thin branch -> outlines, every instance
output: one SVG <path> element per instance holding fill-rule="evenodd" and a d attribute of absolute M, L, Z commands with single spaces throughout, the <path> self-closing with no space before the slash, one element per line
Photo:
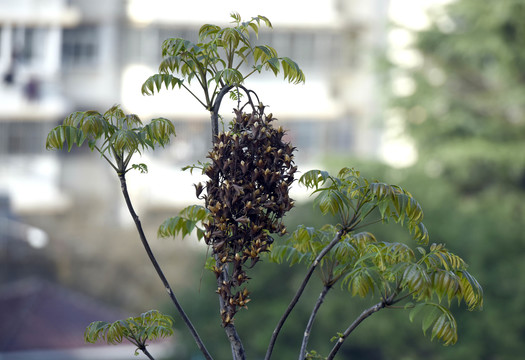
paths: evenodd
<path fill-rule="evenodd" d="M 363 311 L 356 319 L 345 331 L 339 338 L 326 359 L 328 360 L 332 360 L 335 356 L 346 339 L 355 329 L 359 325 L 367 318 L 376 312 L 380 310 L 386 306 L 386 304 L 383 300 L 375 305 Z"/>
<path fill-rule="evenodd" d="M 236 70 L 238 70 L 240 67 L 245 61 L 243 58 L 241 61 L 239 61 L 238 65 L 233 68 Z"/>
<path fill-rule="evenodd" d="M 234 54 L 235 56 L 233 49 L 233 44 L 234 43 L 230 42 L 228 58 L 228 68 L 232 68 L 233 64 Z"/>
<path fill-rule="evenodd" d="M 396 304 L 411 296 L 416 292 L 414 291 L 407 293 L 406 295 L 402 296 L 399 298 L 394 300 L 394 298 L 390 301 L 390 305 Z M 397 297 L 397 292 L 396 295 Z"/>
<path fill-rule="evenodd" d="M 215 97 L 218 93 L 217 92 L 217 88 L 218 90 L 219 85 L 217 82 L 213 91 L 211 99 L 211 103 L 214 103 L 215 99 Z"/>
<path fill-rule="evenodd" d="M 244 348 L 241 340 L 238 334 L 234 325 L 231 323 L 225 326 L 225 331 L 228 338 L 230 342 L 231 348 L 232 350 L 233 360 L 245 360 L 246 356 Z"/>
<path fill-rule="evenodd" d="M 237 87 L 243 89 L 246 94 L 248 98 L 248 100 L 239 110 L 243 111 L 244 107 L 246 107 L 246 105 L 250 105 L 254 113 L 257 112 L 255 105 L 250 95 L 250 93 L 253 93 L 257 99 L 258 105 L 260 104 L 260 101 L 257 95 L 254 91 L 248 89 L 241 85 L 237 85 Z M 262 115 L 262 111 L 258 112 Z"/>
<path fill-rule="evenodd" d="M 146 347 L 145 345 L 144 347 L 139 349 L 151 360 L 155 360 L 154 358 L 149 352 Z"/>
<path fill-rule="evenodd" d="M 257 71 L 259 70 L 255 69 L 253 70 L 245 76 L 244 76 L 243 80 L 245 80 L 250 76 Z"/>
<path fill-rule="evenodd" d="M 301 347 L 299 358 L 299 360 L 304 360 L 306 356 L 307 346 L 309 338 L 313 325 L 314 321 L 321 306 L 328 292 L 332 286 L 330 285 L 325 285 L 316 302 L 309 319 L 305 330 Z"/>
<path fill-rule="evenodd" d="M 397 291 L 385 298 L 384 297 L 382 301 L 371 307 L 363 311 L 359 316 L 345 331 L 339 338 L 337 342 L 332 349 L 326 360 L 332 360 L 335 356 L 346 339 L 365 319 L 369 317 L 374 313 L 386 307 L 389 307 L 398 301 L 394 301 L 394 299 L 397 295 Z"/>
<path fill-rule="evenodd" d="M 110 144 L 109 148 L 112 153 L 115 160 L 116 166 L 117 169 L 122 169 L 124 172 L 126 168 L 125 169 L 122 158 L 117 152 L 114 146 Z M 117 175 L 118 173 L 119 175 L 119 170 L 117 170 Z"/>
<path fill-rule="evenodd" d="M 366 223 L 356 227 L 354 230 L 357 230 L 368 226 L 371 225 L 381 222 L 384 219 L 378 219 L 373 221 L 372 221 L 368 223 Z"/>
<path fill-rule="evenodd" d="M 313 273 L 320 262 L 325 255 L 340 241 L 341 237 L 345 231 L 344 229 L 340 229 L 336 234 L 333 240 L 319 253 L 310 267 L 298 290 L 296 294 L 288 306 L 278 323 L 272 334 L 265 358 L 265 360 L 269 360 L 270 359 L 278 336 L 285 322 L 299 300 L 303 293 Z"/>
<path fill-rule="evenodd" d="M 129 153 L 123 163 L 123 168 L 126 169 L 127 169 L 130 161 L 135 152 L 133 151 L 129 151 Z"/>
<path fill-rule="evenodd" d="M 129 335 L 131 336 L 125 336 L 126 339 L 134 345 L 138 347 L 136 348 L 140 350 L 151 360 L 155 360 L 153 356 L 149 352 L 146 347 L 148 346 L 145 344 L 146 340 L 141 341 L 139 337 L 138 340 L 134 335 L 134 334 Z"/>
<path fill-rule="evenodd" d="M 211 360 L 213 359 L 207 350 L 193 325 L 181 306 L 172 290 L 170 285 L 155 257 L 149 245 L 142 227 L 140 220 L 133 207 L 131 201 L 127 188 L 124 169 L 118 173 L 121 185 L 121 189 L 128 209 L 134 221 L 142 243 L 149 258 L 171 299 L 184 322 L 188 328 L 196 343 L 206 360 Z"/>
<path fill-rule="evenodd" d="M 233 87 L 233 85 L 228 85 L 223 87 L 217 95 L 217 96 L 213 104 L 211 111 L 211 116 L 212 138 L 212 142 L 214 143 L 216 138 L 218 135 L 218 114 L 222 100 L 225 94 L 229 92 Z"/>
<path fill-rule="evenodd" d="M 212 73 L 214 72 L 215 74 L 219 72 L 219 71 L 218 67 L 214 63 L 210 61 L 210 62 L 207 63 L 207 67 L 208 66 L 214 71 L 212 72 L 210 69 L 210 73 L 214 74 Z M 217 59 L 220 59 L 218 53 L 217 54 Z M 206 58 L 209 59 L 209 58 L 210 57 Z"/>
<path fill-rule="evenodd" d="M 199 102 L 204 108 L 208 109 L 208 105 L 201 101 L 187 86 L 183 84 L 180 84 Z"/>
<path fill-rule="evenodd" d="M 95 145 L 94 147 L 102 156 L 110 165 L 118 174 L 119 170 L 117 168 L 109 158 Z"/>
<path fill-rule="evenodd" d="M 246 359 L 246 357 L 243 345 L 234 325 L 231 323 L 224 327 L 227 337 L 230 342 L 233 360 L 242 360 Z M 218 276 L 217 281 L 219 287 L 224 282 L 222 281 L 227 281 L 229 277 L 227 267 L 224 267 L 222 273 Z M 228 305 L 220 295 L 219 297 L 219 302 L 221 311 L 226 309 Z M 215 254 L 215 259 L 218 267 L 219 265 L 219 260 L 217 254 Z"/>

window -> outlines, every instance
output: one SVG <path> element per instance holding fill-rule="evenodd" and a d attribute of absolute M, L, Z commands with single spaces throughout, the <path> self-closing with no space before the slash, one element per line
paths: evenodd
<path fill-rule="evenodd" d="M 303 69 L 311 67 L 318 69 L 332 69 L 341 65 L 341 55 L 337 45 L 341 40 L 341 35 L 335 31 L 329 30 L 304 30 L 298 31 L 295 30 L 291 31 L 277 31 L 271 32 L 265 31 L 261 31 L 257 44 L 267 44 L 275 48 L 279 55 L 289 57 L 296 61 Z"/>
<path fill-rule="evenodd" d="M 12 155 L 17 154 L 34 154 L 41 153 L 46 139 L 46 132 L 49 126 L 45 124 L 37 122 L 0 122 L 0 154 L 8 154 Z"/>
<path fill-rule="evenodd" d="M 83 66 L 96 65 L 98 60 L 99 53 L 98 44 L 98 28 L 95 26 L 84 25 L 76 28 L 66 29 L 63 30 L 62 62 L 66 66 Z"/>
<path fill-rule="evenodd" d="M 35 45 L 35 29 L 27 28 L 22 31 L 23 36 L 21 54 L 20 54 L 22 62 L 26 63 L 30 63 L 34 56 Z"/>

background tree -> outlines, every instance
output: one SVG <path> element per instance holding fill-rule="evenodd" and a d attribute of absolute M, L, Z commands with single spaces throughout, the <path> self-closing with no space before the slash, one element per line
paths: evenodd
<path fill-rule="evenodd" d="M 461 355 L 443 352 L 426 358 L 441 359 L 449 358 L 478 359 L 519 359 L 524 351 L 525 305 L 522 299 L 525 276 L 523 258 L 525 247 L 525 104 L 525 7 L 524 1 L 504 0 L 494 3 L 471 0 L 457 0 L 433 15 L 429 29 L 413 33 L 415 40 L 413 46 L 422 56 L 422 65 L 410 68 L 392 68 L 396 72 L 408 77 L 415 83 L 414 91 L 407 96 L 392 96 L 391 108 L 405 121 L 406 128 L 416 143 L 419 155 L 418 163 L 412 168 L 396 174 L 403 185 L 411 189 L 425 206 L 427 217 L 426 223 L 435 241 L 446 242 L 450 239 L 460 239 L 456 248 L 480 273 L 479 279 L 484 285 L 487 306 L 484 312 L 474 317 L 459 315 L 463 336 L 456 347 Z M 430 193 L 422 188 L 432 188 Z"/>

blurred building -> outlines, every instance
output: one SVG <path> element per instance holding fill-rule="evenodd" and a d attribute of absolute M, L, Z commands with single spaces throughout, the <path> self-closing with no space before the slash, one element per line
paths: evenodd
<path fill-rule="evenodd" d="M 178 138 L 169 151 L 162 153 L 163 163 L 184 165 L 203 158 L 209 145 L 209 129 L 207 112 L 182 90 L 163 91 L 154 97 L 141 96 L 140 87 L 146 78 L 154 73 L 160 61 L 160 45 L 168 37 L 181 37 L 196 41 L 199 25 L 211 22 L 226 26 L 231 11 L 236 11 L 246 18 L 261 13 L 273 21 L 274 31 L 262 31 L 258 43 L 274 45 L 280 55 L 290 57 L 299 63 L 307 77 L 306 85 L 291 85 L 267 73 L 248 80 L 247 86 L 257 90 L 263 101 L 284 124 L 298 150 L 298 160 L 311 161 L 323 153 L 377 156 L 381 129 L 378 112 L 381 107 L 374 70 L 375 52 L 384 45 L 388 0 L 332 0 L 321 2 L 287 1 L 268 0 L 262 8 L 245 1 L 199 2 L 198 6 L 190 2 L 158 0 L 5 0 L 0 3 L 0 163 L 0 191 L 8 192 L 15 212 L 64 211 L 72 201 L 64 190 L 64 163 L 42 150 L 46 133 L 70 111 L 92 109 L 103 111 L 115 103 L 121 103 L 126 111 L 136 113 L 145 120 L 152 116 L 166 116 L 176 123 Z M 224 117 L 229 116 L 229 105 L 223 105 Z"/>
<path fill-rule="evenodd" d="M 87 325 L 94 321 L 101 320 L 113 322 L 130 316 L 119 309 L 114 309 L 96 300 L 49 282 L 33 278 L 29 278 L 8 285 L 0 286 L 0 316 L 2 320 L 0 324 L 0 359 L 5 360 L 110 360 L 129 359 L 136 350 L 135 346 L 125 341 L 121 346 L 107 345 L 102 343 L 88 344 L 83 339 L 84 331 Z M 172 346 L 164 341 L 148 345 L 148 350 L 157 356 L 165 356 L 173 351 Z M 141 352 L 136 359 L 148 359 Z"/>

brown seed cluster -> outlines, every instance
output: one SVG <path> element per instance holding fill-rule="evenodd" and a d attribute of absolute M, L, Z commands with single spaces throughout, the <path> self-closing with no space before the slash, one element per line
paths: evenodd
<path fill-rule="evenodd" d="M 248 289 L 240 287 L 249 279 L 246 270 L 254 266 L 260 260 L 260 254 L 268 251 L 272 242 L 271 233 L 285 234 L 286 229 L 282 222 L 283 215 L 292 208 L 294 203 L 287 193 L 294 179 L 294 174 L 297 169 L 293 161 L 293 152 L 295 148 L 283 141 L 284 129 L 271 126 L 274 119 L 271 114 L 265 115 L 258 112 L 246 114 L 236 109 L 234 119 L 230 126 L 230 130 L 219 134 L 212 150 L 208 155 L 212 164 L 204 171 L 209 178 L 205 186 L 207 195 L 201 195 L 203 188 L 202 184 L 196 184 L 197 195 L 204 199 L 206 206 L 212 214 L 212 220 L 204 225 L 206 230 L 205 239 L 207 244 L 211 246 L 216 260 L 216 265 L 213 270 L 217 277 L 219 286 L 217 291 L 225 303 L 221 311 L 223 325 L 229 324 L 238 310 L 250 301 Z M 230 272 L 229 276 L 225 276 L 225 272 Z"/>

